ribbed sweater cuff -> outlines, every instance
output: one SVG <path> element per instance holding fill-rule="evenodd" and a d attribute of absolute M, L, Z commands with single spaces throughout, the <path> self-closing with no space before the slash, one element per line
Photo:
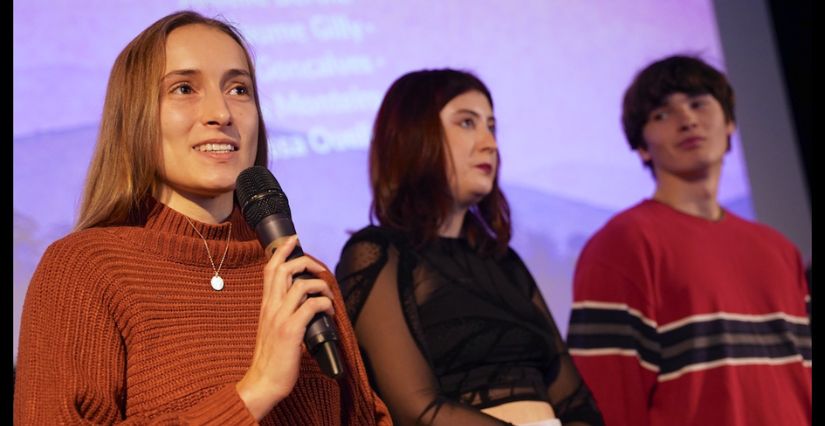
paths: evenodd
<path fill-rule="evenodd" d="M 246 406 L 237 391 L 234 382 L 223 387 L 218 391 L 200 402 L 194 406 L 183 416 L 186 424 L 209 425 L 252 425 L 257 426 L 258 423 Z"/>

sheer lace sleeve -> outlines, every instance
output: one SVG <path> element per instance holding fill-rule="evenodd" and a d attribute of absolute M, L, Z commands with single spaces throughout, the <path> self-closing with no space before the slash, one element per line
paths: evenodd
<path fill-rule="evenodd" d="M 584 382 L 575 366 L 546 303 L 538 287 L 526 267 L 516 253 L 512 252 L 518 266 L 518 270 L 527 275 L 533 304 L 543 313 L 552 334 L 556 356 L 547 368 L 546 373 L 548 386 L 547 393 L 556 414 L 565 426 L 582 425 L 604 425 L 601 414 L 589 389 Z"/>
<path fill-rule="evenodd" d="M 336 270 L 336 275 L 344 291 L 348 312 L 351 316 L 373 386 L 389 408 L 395 423 L 401 425 L 423 424 L 428 425 L 503 425 L 507 424 L 474 408 L 448 400 L 441 394 L 438 382 L 427 359 L 412 334 L 404 315 L 399 295 L 397 278 L 398 264 L 398 251 L 386 242 L 361 240 L 349 243 L 345 248 Z"/>

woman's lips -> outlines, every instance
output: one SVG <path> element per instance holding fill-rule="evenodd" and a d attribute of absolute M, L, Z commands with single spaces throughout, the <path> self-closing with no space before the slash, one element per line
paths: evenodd
<path fill-rule="evenodd" d="M 481 164 L 474 167 L 481 169 L 484 173 L 488 174 L 492 173 L 492 165 L 488 164 Z"/>

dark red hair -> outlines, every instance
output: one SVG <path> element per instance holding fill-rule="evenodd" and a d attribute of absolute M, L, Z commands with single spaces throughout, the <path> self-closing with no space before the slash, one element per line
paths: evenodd
<path fill-rule="evenodd" d="M 450 158 L 445 143 L 445 131 L 439 115 L 446 104 L 455 97 L 471 91 L 483 93 L 493 107 L 492 95 L 482 81 L 469 72 L 447 69 L 413 71 L 403 75 L 392 84 L 385 95 L 376 117 L 370 145 L 369 166 L 373 198 L 370 215 L 382 225 L 404 233 L 419 247 L 438 238 L 439 229 L 454 205 L 446 170 Z M 464 222 L 462 232 L 471 244 L 486 253 L 502 253 L 506 251 L 511 235 L 511 229 L 509 205 L 499 187 L 497 174 L 491 193 L 470 209 Z"/>

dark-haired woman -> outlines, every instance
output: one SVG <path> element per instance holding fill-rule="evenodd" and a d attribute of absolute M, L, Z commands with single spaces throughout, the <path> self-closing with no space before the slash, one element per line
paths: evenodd
<path fill-rule="evenodd" d="M 465 425 L 559 425 L 601 425 L 601 416 L 586 385 L 582 382 L 535 281 L 517 254 L 509 246 L 511 228 L 508 204 L 498 185 L 500 161 L 496 143 L 492 97 L 486 86 L 472 74 L 454 69 L 412 71 L 396 80 L 385 95 L 374 124 L 369 165 L 373 198 L 371 214 L 379 223 L 356 232 L 345 245 L 336 272 L 375 389 L 386 402 L 396 424 Z"/>

